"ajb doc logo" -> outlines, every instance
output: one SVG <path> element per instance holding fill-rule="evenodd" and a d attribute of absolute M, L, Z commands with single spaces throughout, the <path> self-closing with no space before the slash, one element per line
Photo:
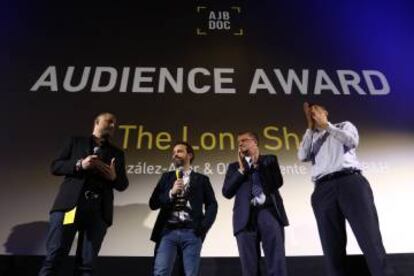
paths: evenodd
<path fill-rule="evenodd" d="M 242 8 L 241 6 L 221 7 L 210 7 L 206 5 L 200 5 L 196 7 L 199 20 L 196 30 L 196 34 L 201 36 L 219 32 L 228 34 L 236 36 L 244 36 L 244 31 L 241 25 Z"/>
<path fill-rule="evenodd" d="M 214 12 L 216 11 L 210 11 L 208 25 L 208 29 L 211 30 L 221 30 L 225 29 L 226 30 L 230 30 L 231 28 L 230 17 L 230 13 L 227 11 L 220 11 Z"/>

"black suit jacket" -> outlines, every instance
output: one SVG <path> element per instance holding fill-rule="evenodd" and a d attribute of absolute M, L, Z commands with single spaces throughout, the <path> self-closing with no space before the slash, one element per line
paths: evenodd
<path fill-rule="evenodd" d="M 214 222 L 216 217 L 218 207 L 214 192 L 208 177 L 199 173 L 192 171 L 190 175 L 189 189 L 189 201 L 192 208 L 190 215 L 193 221 L 192 227 L 194 228 L 196 234 L 204 240 L 206 234 Z M 167 223 L 172 211 L 173 203 L 169 196 L 169 192 L 173 185 L 176 179 L 176 175 L 175 171 L 170 171 L 162 175 L 151 196 L 149 203 L 150 208 L 153 210 L 161 209 L 156 220 L 151 237 L 151 240 L 155 242 L 159 242 L 161 238 L 161 234 Z M 203 213 L 203 203 L 205 211 Z"/>
<path fill-rule="evenodd" d="M 252 183 L 250 173 L 242 174 L 238 171 L 239 167 L 238 161 L 229 165 L 222 190 L 223 196 L 229 199 L 235 196 L 233 212 L 233 233 L 236 235 L 245 228 L 249 220 L 251 203 L 250 202 L 252 197 L 251 195 Z M 283 226 L 287 226 L 289 223 L 284 207 L 282 198 L 278 190 L 283 184 L 283 180 L 276 156 L 272 155 L 260 155 L 258 162 L 258 169 L 267 203 L 271 205 L 277 218 Z"/>
<path fill-rule="evenodd" d="M 58 157 L 51 163 L 51 174 L 59 176 L 64 176 L 63 182 L 56 197 L 53 205 L 51 211 L 68 211 L 76 206 L 88 173 L 90 172 L 81 170 L 79 171 L 76 170 L 76 163 L 79 159 L 84 158 L 93 153 L 92 144 L 92 137 L 70 137 L 66 142 Z M 112 224 L 113 212 L 113 189 L 120 191 L 125 190 L 129 184 L 128 180 L 126 176 L 125 167 L 124 155 L 123 151 L 108 143 L 108 155 L 115 158 L 116 172 L 117 176 L 114 181 L 109 181 L 99 177 L 103 187 L 102 202 L 103 217 L 108 226 Z"/>

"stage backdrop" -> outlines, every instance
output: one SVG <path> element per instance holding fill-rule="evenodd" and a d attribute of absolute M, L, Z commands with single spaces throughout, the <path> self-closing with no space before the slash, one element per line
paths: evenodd
<path fill-rule="evenodd" d="M 223 198 L 221 191 L 227 164 L 236 160 L 237 152 L 236 134 L 244 129 L 259 133 L 261 153 L 278 155 L 284 178 L 284 185 L 281 190 L 291 224 L 286 230 L 286 249 L 288 255 L 321 255 L 322 251 L 310 202 L 313 185 L 310 179 L 310 166 L 297 160 L 297 150 L 306 126 L 302 110 L 303 101 L 319 102 L 327 106 L 331 123 L 349 120 L 358 127 L 360 138 L 359 157 L 373 190 L 385 246 L 389 253 L 405 253 L 414 251 L 414 222 L 412 214 L 414 207 L 414 118 L 413 103 L 414 25 L 411 5 L 403 2 L 319 1 L 191 1 L 140 1 L 138 6 L 123 2 L 84 1 L 78 5 L 52 1 L 42 4 L 36 1 L 24 4 L 13 3 L 1 9 L 0 77 L 1 159 L 0 228 L 1 254 L 44 254 L 44 241 L 47 229 L 48 212 L 62 179 L 51 175 L 48 167 L 70 135 L 89 135 L 92 131 L 94 115 L 102 111 L 110 111 L 117 115 L 119 124 L 114 142 L 126 152 L 126 168 L 130 182 L 129 190 L 115 194 L 115 223 L 109 230 L 101 251 L 101 255 L 124 256 L 152 256 L 154 244 L 148 240 L 157 214 L 148 208 L 148 199 L 162 173 L 171 169 L 171 145 L 177 140 L 187 140 L 196 148 L 194 169 L 209 176 L 219 203 L 217 219 L 204 242 L 202 256 L 237 256 L 237 250 L 231 224 L 233 201 Z M 359 247 L 349 230 L 348 253 L 360 253 Z"/>

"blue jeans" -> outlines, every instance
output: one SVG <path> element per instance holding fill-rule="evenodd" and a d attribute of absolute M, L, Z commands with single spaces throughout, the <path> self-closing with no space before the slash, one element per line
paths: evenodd
<path fill-rule="evenodd" d="M 158 276 L 171 275 L 178 249 L 182 252 L 183 265 L 186 276 L 194 276 L 198 275 L 202 242 L 201 238 L 196 235 L 193 229 L 188 229 L 176 229 L 172 230 L 168 229 L 164 230 L 163 234 L 155 253 L 154 276 Z"/>

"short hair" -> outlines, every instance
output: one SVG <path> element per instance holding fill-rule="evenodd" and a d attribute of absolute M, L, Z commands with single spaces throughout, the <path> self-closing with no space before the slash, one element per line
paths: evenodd
<path fill-rule="evenodd" d="M 95 124 L 98 122 L 100 117 L 104 115 L 110 115 L 114 117 L 116 120 L 116 117 L 113 113 L 109 112 L 101 112 L 99 113 L 95 116 L 94 123 Z"/>
<path fill-rule="evenodd" d="M 322 108 L 323 110 L 327 111 L 326 107 L 325 106 L 318 103 L 312 102 L 310 102 L 309 104 L 308 102 L 309 108 L 313 106 L 318 106 Z"/>
<path fill-rule="evenodd" d="M 253 138 L 255 141 L 256 139 L 256 143 L 259 144 L 259 140 L 258 136 L 255 132 L 251 131 L 242 131 L 244 132 L 239 132 L 237 135 L 238 138 L 240 136 L 246 134 Z"/>
<path fill-rule="evenodd" d="M 192 156 L 190 160 L 190 164 L 192 163 L 195 157 L 194 151 L 192 146 L 187 142 L 183 141 L 177 141 L 173 146 L 173 148 L 177 146 L 178 145 L 184 145 L 186 148 L 187 153 L 190 153 Z"/>

